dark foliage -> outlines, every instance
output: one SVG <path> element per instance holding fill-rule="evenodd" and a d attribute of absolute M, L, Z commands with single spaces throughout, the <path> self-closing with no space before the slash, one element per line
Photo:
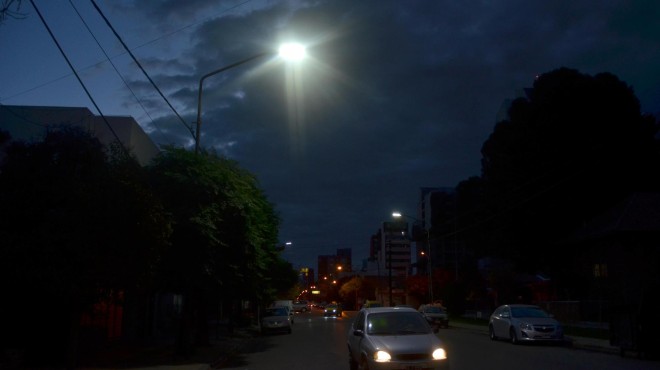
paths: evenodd
<path fill-rule="evenodd" d="M 543 267 L 535 257 L 547 255 L 548 248 L 600 212 L 608 208 L 633 191 L 658 190 L 658 146 L 654 138 L 657 128 L 654 118 L 641 115 L 639 103 L 631 88 L 614 76 L 607 73 L 589 76 L 570 69 L 562 68 L 540 76 L 526 97 L 515 100 L 509 110 L 509 119 L 498 123 L 494 131 L 483 146 L 482 175 L 485 185 L 487 210 L 494 219 L 489 224 L 494 249 L 521 262 L 526 260 L 530 269 Z"/>
<path fill-rule="evenodd" d="M 561 68 L 537 77 L 533 86 L 511 104 L 507 119 L 497 123 L 493 132 L 482 147 L 482 175 L 462 181 L 453 192 L 438 194 L 431 199 L 433 212 L 431 235 L 438 252 L 449 250 L 457 252 L 454 260 L 438 264 L 439 255 L 435 257 L 436 267 L 461 268 L 459 280 L 475 282 L 470 289 L 475 297 L 484 294 L 477 286 L 481 277 L 506 300 L 520 295 L 519 289 L 530 277 L 542 271 L 552 278 L 563 292 L 579 291 L 581 282 L 575 280 L 571 260 L 574 253 L 567 243 L 584 224 L 634 192 L 660 191 L 660 153 L 657 139 L 658 125 L 656 118 L 641 113 L 639 103 L 631 87 L 608 72 L 590 76 L 571 69 Z M 512 261 L 513 265 L 492 271 L 486 276 L 470 268 L 480 258 L 485 256 L 505 258 L 497 261 Z"/>
<path fill-rule="evenodd" d="M 8 147 L 0 178 L 0 237 L 2 244 L 0 251 L 0 268 L 5 296 L 3 322 L 3 346 L 29 346 L 45 352 L 36 357 L 53 361 L 74 356 L 80 315 L 112 290 L 137 288 L 149 283 L 160 249 L 167 241 L 167 220 L 157 202 L 139 180 L 139 166 L 129 157 L 115 158 L 111 161 L 100 142 L 82 130 L 65 127 L 50 130 L 43 142 L 29 144 L 17 142 Z M 36 332 L 44 334 L 39 343 L 49 343 L 44 349 L 33 343 Z"/>

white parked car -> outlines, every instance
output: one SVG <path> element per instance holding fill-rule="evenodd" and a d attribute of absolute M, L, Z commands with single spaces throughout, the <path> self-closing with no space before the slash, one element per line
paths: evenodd
<path fill-rule="evenodd" d="M 364 308 L 360 310 L 349 331 L 347 342 L 349 353 L 350 370 L 365 369 L 449 369 L 449 364 L 446 351 L 441 341 L 436 335 L 437 330 L 434 330 L 420 312 L 412 308 L 402 307 L 380 307 L 376 308 Z"/>
<path fill-rule="evenodd" d="M 563 328 L 560 323 L 544 310 L 534 305 L 512 304 L 498 307 L 491 315 L 489 321 L 489 333 L 491 340 L 495 340 L 499 338 L 508 339 L 511 343 L 516 344 L 528 341 L 552 341 L 559 342 L 564 340 Z"/>
<path fill-rule="evenodd" d="M 295 323 L 294 316 L 293 300 L 276 300 L 271 304 L 270 308 L 277 307 L 286 307 L 289 313 L 291 324 Z"/>
<path fill-rule="evenodd" d="M 279 306 L 277 307 L 267 308 L 264 312 L 262 317 L 260 325 L 261 333 L 264 334 L 274 332 L 285 332 L 291 334 L 292 330 L 291 322 L 289 312 L 287 308 L 283 306 Z"/>

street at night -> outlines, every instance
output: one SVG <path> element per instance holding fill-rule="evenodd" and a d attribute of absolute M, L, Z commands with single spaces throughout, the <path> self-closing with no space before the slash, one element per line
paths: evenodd
<path fill-rule="evenodd" d="M 660 363 L 628 357 L 621 357 L 617 354 L 598 351 L 572 348 L 568 346 L 539 344 L 529 345 L 512 345 L 505 341 L 490 341 L 485 330 L 478 330 L 465 326 L 450 325 L 450 329 L 440 329 L 437 335 L 446 345 L 451 370 L 492 369 L 512 369 L 531 368 L 540 370 L 549 369 L 615 369 L 619 370 L 632 369 L 660 369 Z M 348 354 L 346 346 L 346 335 L 357 312 L 348 310 L 341 318 L 324 318 L 320 310 L 314 310 L 310 313 L 298 314 L 292 335 L 280 334 L 256 337 L 238 354 L 220 366 L 224 369 L 241 369 L 248 370 L 271 369 L 310 369 L 327 370 L 348 369 Z"/>

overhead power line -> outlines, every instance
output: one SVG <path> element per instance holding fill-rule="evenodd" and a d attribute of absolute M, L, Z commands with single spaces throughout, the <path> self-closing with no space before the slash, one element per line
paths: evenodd
<path fill-rule="evenodd" d="M 71 0 L 68 1 L 84 25 L 91 36 L 95 41 L 97 45 L 101 50 L 105 56 L 107 60 L 111 65 L 117 74 L 131 93 L 153 124 L 154 123 L 153 119 L 141 101 L 129 85 L 116 66 L 112 61 L 110 57 L 105 50 L 93 33 L 87 23 L 83 18 L 78 10 Z"/>
<path fill-rule="evenodd" d="M 66 62 L 74 74 L 84 90 L 88 97 L 99 113 L 103 120 L 106 125 L 119 144 L 123 151 L 127 154 L 129 153 L 128 150 L 121 141 L 103 113 L 102 112 L 82 80 L 73 66 L 70 61 L 66 54 L 62 48 L 36 5 L 33 0 L 30 0 L 30 2 L 54 42 L 64 58 Z"/>
<path fill-rule="evenodd" d="M 99 7 L 94 0 L 90 0 L 94 7 L 104 20 L 115 36 L 120 42 L 124 48 L 135 62 L 140 69 L 152 85 L 164 100 L 170 108 L 180 120 L 183 125 L 190 131 L 191 135 L 195 138 L 195 134 L 193 131 L 192 126 L 189 126 L 165 96 L 160 89 L 146 71 L 138 60 L 127 46 L 123 40 L 117 32 Z"/>

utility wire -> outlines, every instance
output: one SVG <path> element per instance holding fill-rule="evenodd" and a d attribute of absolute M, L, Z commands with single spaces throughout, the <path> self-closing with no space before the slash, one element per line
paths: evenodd
<path fill-rule="evenodd" d="M 123 144 L 114 130 L 105 116 L 102 112 L 75 69 L 66 55 L 66 54 L 62 48 L 36 5 L 33 0 L 30 0 L 31 5 L 33 6 L 40 19 L 64 58 L 66 62 L 71 69 L 81 85 L 88 97 L 99 113 L 105 123 L 117 141 L 124 152 L 128 155 L 129 153 L 128 149 Z"/>
<path fill-rule="evenodd" d="M 191 135 L 195 138 L 195 135 L 193 131 L 192 126 L 188 126 L 185 121 L 176 110 L 162 92 L 149 75 L 128 47 L 101 10 L 96 3 L 95 0 L 90 0 L 93 5 L 97 11 L 101 16 L 125 49 L 152 85 L 179 119 L 184 126 L 190 131 Z"/>
<path fill-rule="evenodd" d="M 129 90 L 143 110 L 149 118 L 152 123 L 155 126 L 153 119 L 147 110 L 142 102 L 131 88 L 120 72 L 116 66 L 112 61 L 107 53 L 93 33 L 87 23 L 83 18 L 78 10 L 71 0 L 69 2 L 76 13 L 80 19 L 83 23 L 89 33 L 95 41 L 97 45 L 101 50 L 105 56 L 107 60 L 111 65 L 124 84 Z"/>

